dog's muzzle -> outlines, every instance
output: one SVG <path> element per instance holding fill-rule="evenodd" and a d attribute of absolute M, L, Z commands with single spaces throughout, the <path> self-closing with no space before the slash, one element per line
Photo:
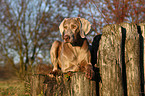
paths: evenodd
<path fill-rule="evenodd" d="M 64 35 L 64 42 L 69 42 L 70 40 L 70 36 L 68 35 Z"/>

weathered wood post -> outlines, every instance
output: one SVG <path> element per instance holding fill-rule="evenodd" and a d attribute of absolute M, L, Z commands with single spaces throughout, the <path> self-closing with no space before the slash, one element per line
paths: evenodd
<path fill-rule="evenodd" d="M 139 24 L 139 25 L 141 29 L 141 33 L 143 37 L 143 47 L 142 45 L 143 49 L 142 47 L 143 51 L 143 60 L 145 60 L 145 23 L 143 23 Z M 143 61 L 144 65 L 144 70 L 145 68 L 145 61 Z M 144 76 L 145 79 L 145 74 Z M 145 69 L 144 72 L 145 73 Z"/>
<path fill-rule="evenodd" d="M 78 73 L 74 73 L 70 74 L 73 76 L 68 76 L 68 74 L 64 74 L 61 76 L 53 77 L 45 75 L 33 75 L 32 82 L 32 96 L 36 96 L 40 94 L 46 96 L 96 96 L 96 82 L 88 79 L 86 78 L 84 73 L 80 72 L 76 72 Z"/>
<path fill-rule="evenodd" d="M 141 87 L 142 82 L 141 77 L 142 79 L 141 70 L 141 62 L 142 62 L 140 58 L 144 56 L 141 56 L 140 46 L 141 47 L 139 34 L 138 32 L 137 25 L 135 24 L 121 23 L 123 24 L 115 25 L 108 25 L 103 28 L 102 35 L 99 48 L 99 53 L 98 62 L 100 70 L 101 78 L 102 81 L 100 85 L 100 96 L 117 96 L 115 95 L 120 96 L 126 95 L 131 96 L 141 96 L 143 91 L 140 89 L 144 89 Z M 141 26 L 141 30 L 144 30 L 144 26 Z"/>
<path fill-rule="evenodd" d="M 100 96 L 124 96 L 124 91 L 123 89 L 121 68 L 122 68 L 121 48 L 122 36 L 121 29 L 122 28 L 117 25 L 108 25 L 104 27 L 102 31 L 102 35 L 99 46 L 98 55 L 98 62 L 100 70 L 101 79 L 100 88 Z"/>
<path fill-rule="evenodd" d="M 62 91 L 63 91 L 63 95 L 61 96 L 96 96 L 96 82 L 88 79 L 85 77 L 85 73 L 79 72 L 75 73 L 72 73 L 72 76 L 68 78 L 70 78 L 70 80 L 67 80 L 66 78 L 66 74 L 63 74 L 63 80 L 62 78 L 63 82 L 62 80 L 63 83 L 61 84 L 65 84 L 62 86 L 64 87 L 59 90 Z M 58 94 L 57 96 L 59 96 Z"/>
<path fill-rule="evenodd" d="M 139 36 L 140 40 L 140 64 L 141 78 L 141 91 L 143 96 L 145 95 L 145 92 L 144 94 L 145 91 L 145 87 L 144 89 L 145 86 L 144 81 L 145 83 L 144 77 L 145 79 L 145 60 L 144 62 L 145 58 L 145 23 L 142 23 L 138 25 Z"/>
<path fill-rule="evenodd" d="M 84 73 L 80 72 L 76 72 L 78 73 L 73 73 L 73 74 L 69 83 L 67 82 L 69 81 L 65 82 L 66 85 L 64 86 L 68 86 L 69 84 L 70 88 L 67 89 L 67 93 L 68 91 L 67 95 L 65 92 L 66 96 L 96 96 L 96 82 L 94 81 L 92 81 L 86 78 Z"/>
<path fill-rule="evenodd" d="M 39 74 L 35 74 L 31 76 L 31 94 L 32 96 L 36 96 L 42 93 L 43 93 L 43 88 L 44 84 L 43 84 L 45 77 L 45 75 Z"/>
<path fill-rule="evenodd" d="M 141 86 L 140 71 L 140 47 L 139 36 L 136 24 L 123 23 L 121 24 L 120 25 L 127 30 L 125 30 L 126 35 L 125 44 L 125 58 L 126 72 L 127 88 L 127 95 L 130 96 L 141 96 Z"/>
<path fill-rule="evenodd" d="M 138 25 L 141 27 L 141 34 L 142 34 L 144 41 L 143 41 L 145 43 L 145 23 L 142 23 Z M 144 45 L 143 47 L 144 47 L 144 60 L 145 60 L 145 44 Z M 144 64 L 145 65 L 145 62 L 143 62 Z M 144 66 L 144 69 L 145 69 L 145 66 Z M 145 71 L 145 70 L 144 70 Z M 144 72 L 145 73 L 145 72 Z"/>

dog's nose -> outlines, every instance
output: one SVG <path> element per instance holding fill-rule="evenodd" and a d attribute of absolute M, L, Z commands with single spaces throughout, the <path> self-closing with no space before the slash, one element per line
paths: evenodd
<path fill-rule="evenodd" d="M 64 39 L 67 43 L 70 38 L 70 36 L 68 35 L 64 35 Z"/>

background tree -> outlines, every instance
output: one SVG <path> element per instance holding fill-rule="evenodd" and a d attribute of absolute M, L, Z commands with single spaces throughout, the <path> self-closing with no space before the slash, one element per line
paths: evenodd
<path fill-rule="evenodd" d="M 33 66 L 34 66 L 36 61 L 39 56 L 43 58 L 43 52 L 48 53 L 48 51 L 53 40 L 53 38 L 57 36 L 58 27 L 59 23 L 62 19 L 62 17 L 52 13 L 56 13 L 54 9 L 56 8 L 59 9 L 59 6 L 53 6 L 53 4 L 60 4 L 57 2 L 53 2 L 49 0 L 45 1 L 46 0 L 37 0 L 39 1 L 33 0 L 6 0 L 1 0 L 1 4 L 0 11 L 1 9 L 0 23 L 1 33 L 0 31 L 1 40 L 0 44 L 1 54 L 3 56 L 2 60 L 7 59 L 14 69 L 18 77 L 22 78 L 23 80 L 25 76 L 29 71 L 30 73 Z M 18 65 L 19 67 L 15 66 Z M 57 20 L 54 19 L 58 18 L 57 19 Z"/>
<path fill-rule="evenodd" d="M 138 23 L 136 24 L 140 23 L 145 22 L 145 5 L 144 7 L 145 3 L 144 0 L 96 0 L 98 1 L 94 0 L 88 0 L 88 4 L 91 6 L 89 8 L 91 13 L 90 16 L 91 18 L 92 16 L 93 21 L 94 29 L 98 29 L 94 31 L 99 32 L 100 32 L 100 31 L 104 25 L 108 24 L 112 24 L 124 22 L 133 23 Z M 97 26 L 97 28 L 94 27 Z"/>

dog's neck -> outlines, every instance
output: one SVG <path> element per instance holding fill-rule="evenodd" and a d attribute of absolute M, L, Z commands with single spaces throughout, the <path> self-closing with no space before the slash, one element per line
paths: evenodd
<path fill-rule="evenodd" d="M 86 38 L 80 38 L 75 42 L 71 43 L 72 46 L 80 46 L 80 48 L 83 44 L 84 40 L 86 40 Z"/>

